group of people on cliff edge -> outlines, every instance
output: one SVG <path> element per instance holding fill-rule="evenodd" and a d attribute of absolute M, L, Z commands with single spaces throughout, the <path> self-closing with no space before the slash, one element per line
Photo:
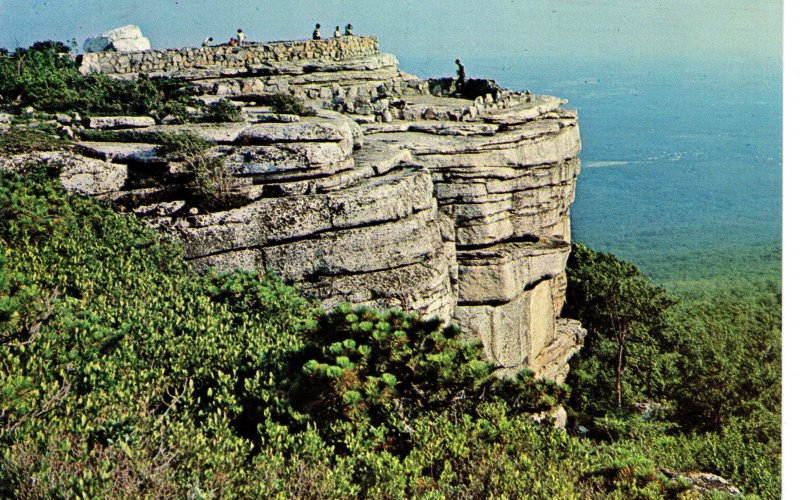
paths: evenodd
<path fill-rule="evenodd" d="M 321 24 L 317 23 L 314 30 L 312 34 L 312 40 L 322 40 L 321 31 Z M 352 24 L 348 23 L 345 27 L 345 31 L 344 36 L 354 36 Z M 333 33 L 333 38 L 338 39 L 342 37 L 342 34 L 338 25 L 337 25 Z"/>
<path fill-rule="evenodd" d="M 236 35 L 230 38 L 227 45 L 232 46 L 244 46 L 247 36 L 242 29 L 238 29 Z M 201 46 L 204 47 L 211 47 L 214 40 L 213 37 L 208 36 L 202 43 Z"/>
<path fill-rule="evenodd" d="M 236 35 L 230 38 L 226 45 L 235 47 L 244 45 L 247 38 L 247 36 L 242 29 L 238 29 Z M 317 23 L 312 34 L 312 40 L 322 40 L 321 31 L 321 25 Z M 348 23 L 345 27 L 344 36 L 354 36 L 352 24 Z M 214 39 L 213 37 L 209 36 L 201 44 L 202 47 L 208 47 L 212 46 Z M 333 38 L 338 39 L 343 36 L 338 25 L 336 25 L 333 35 Z"/>

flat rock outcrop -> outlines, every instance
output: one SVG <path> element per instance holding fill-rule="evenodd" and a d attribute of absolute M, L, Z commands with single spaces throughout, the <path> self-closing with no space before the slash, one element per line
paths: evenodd
<path fill-rule="evenodd" d="M 112 116 L 108 117 L 92 117 L 88 119 L 88 128 L 97 129 L 115 129 L 134 128 L 151 127 L 156 125 L 155 121 L 152 117 L 146 116 Z"/>
<path fill-rule="evenodd" d="M 91 119 L 90 126 L 106 129 L 104 142 L 81 141 L 71 153 L 57 153 L 66 165 L 64 182 L 68 187 L 111 200 L 120 210 L 133 213 L 186 243 L 186 257 L 197 267 L 272 269 L 327 308 L 341 301 L 384 307 L 399 307 L 461 323 L 466 337 L 482 339 L 488 356 L 510 374 L 527 367 L 543 377 L 563 382 L 568 369 L 567 359 L 581 346 L 586 331 L 575 321 L 559 318 L 567 287 L 564 271 L 570 248 L 569 207 L 574 198 L 581 142 L 576 112 L 562 108 L 563 99 L 504 90 L 491 81 L 469 80 L 463 97 L 448 95 L 453 82 L 423 80 L 400 71 L 395 56 L 381 53 L 374 37 L 346 37 L 335 40 L 281 42 L 241 47 L 210 47 L 124 53 L 102 52 L 83 56 L 82 72 L 101 71 L 119 79 L 142 73 L 185 78 L 204 93 L 204 101 L 232 97 L 240 103 L 246 121 L 223 124 L 157 125 L 137 118 Z M 208 154 L 221 159 L 236 201 L 220 207 L 204 204 L 193 193 L 194 173 L 183 163 L 159 156 L 157 145 L 145 141 L 155 132 L 193 132 L 214 144 Z M 315 117 L 279 117 L 252 96 L 277 92 L 290 93 L 318 111 Z M 140 133 L 143 141 L 126 142 Z"/>

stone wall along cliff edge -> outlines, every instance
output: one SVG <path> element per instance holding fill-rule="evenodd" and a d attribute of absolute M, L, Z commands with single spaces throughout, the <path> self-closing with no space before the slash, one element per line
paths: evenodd
<path fill-rule="evenodd" d="M 194 68 L 201 69 L 219 68 L 221 74 L 226 69 L 244 68 L 255 65 L 266 65 L 270 63 L 308 59 L 324 59 L 337 60 L 379 54 L 378 38 L 369 36 L 350 36 L 337 39 L 305 40 L 247 44 L 241 47 L 234 47 L 225 45 L 206 47 L 191 47 L 176 49 L 154 50 L 135 52 L 99 52 L 83 54 L 80 69 L 83 74 L 98 72 L 119 75 L 135 75 L 141 73 L 154 73 L 175 72 Z"/>

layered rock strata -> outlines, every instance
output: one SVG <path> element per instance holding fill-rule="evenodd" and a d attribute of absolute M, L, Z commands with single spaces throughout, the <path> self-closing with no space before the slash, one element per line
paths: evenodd
<path fill-rule="evenodd" d="M 574 197 L 581 145 L 576 113 L 562 108 L 562 99 L 503 90 L 488 81 L 470 81 L 468 87 L 487 94 L 448 97 L 442 80 L 428 82 L 399 71 L 395 56 L 379 53 L 376 38 L 349 37 L 338 40 L 285 42 L 241 48 L 213 47 L 127 54 L 100 53 L 84 55 L 83 71 L 102 71 L 120 78 L 140 72 L 185 77 L 204 92 L 206 101 L 232 95 L 242 106 L 246 121 L 228 124 L 153 125 L 145 120 L 93 120 L 113 137 L 118 127 L 127 127 L 119 142 L 81 142 L 73 153 L 59 153 L 48 160 L 65 162 L 64 184 L 106 199 L 187 243 L 187 258 L 198 267 L 272 269 L 327 308 L 340 301 L 384 307 L 399 307 L 461 323 L 466 336 L 482 340 L 487 354 L 509 374 L 528 366 L 540 376 L 563 382 L 568 369 L 567 360 L 580 347 L 585 332 L 576 321 L 559 318 L 565 295 L 565 267 L 570 248 L 569 207 Z M 205 207 L 192 195 L 192 174 L 182 164 L 159 157 L 156 145 L 143 142 L 155 132 L 195 132 L 215 145 L 210 154 L 221 157 L 232 176 L 236 203 L 224 209 Z M 277 117 L 272 110 L 247 103 L 250 95 L 288 91 L 319 110 L 316 117 Z M 142 134 L 142 141 L 128 142 L 133 134 Z"/>

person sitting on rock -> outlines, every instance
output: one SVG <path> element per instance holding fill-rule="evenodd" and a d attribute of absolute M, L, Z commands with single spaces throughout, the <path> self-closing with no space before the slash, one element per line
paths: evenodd
<path fill-rule="evenodd" d="M 459 59 L 455 59 L 455 63 L 458 67 L 457 71 L 456 90 L 457 93 L 461 94 L 465 81 L 465 67 L 461 63 Z"/>
<path fill-rule="evenodd" d="M 333 37 L 336 39 L 341 38 L 342 35 L 341 34 L 339 26 L 336 26 L 335 31 L 334 29 Z"/>
<path fill-rule="evenodd" d="M 236 38 L 230 38 L 228 45 L 232 47 L 236 47 L 238 43 Z"/>
<path fill-rule="evenodd" d="M 237 45 L 239 46 L 243 46 L 246 38 L 248 37 L 244 34 L 242 29 L 238 29 L 237 32 Z"/>
<path fill-rule="evenodd" d="M 321 38 L 321 34 L 320 30 L 321 26 L 320 24 L 316 24 L 315 30 L 313 31 L 312 38 L 314 40 L 320 40 Z"/>
<path fill-rule="evenodd" d="M 208 37 L 203 41 L 202 46 L 203 47 L 209 47 L 213 41 L 213 37 Z"/>
<path fill-rule="evenodd" d="M 348 23 L 345 28 L 345 36 L 353 36 L 353 28 L 352 24 Z"/>

